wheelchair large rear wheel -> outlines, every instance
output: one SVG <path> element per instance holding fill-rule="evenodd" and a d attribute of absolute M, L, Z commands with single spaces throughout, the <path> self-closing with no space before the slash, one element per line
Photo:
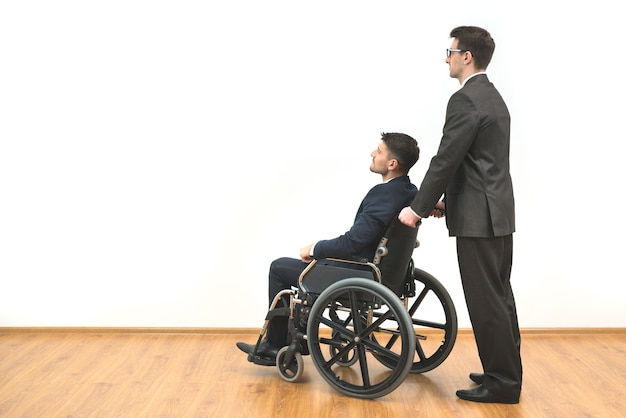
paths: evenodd
<path fill-rule="evenodd" d="M 411 323 L 411 319 L 401 301 L 391 290 L 377 282 L 361 278 L 348 278 L 335 283 L 327 288 L 314 302 L 309 315 L 307 327 L 307 336 L 310 355 L 315 366 L 322 376 L 334 389 L 346 395 L 361 398 L 372 399 L 389 394 L 403 382 L 410 370 L 415 349 L 415 337 Z M 382 357 L 393 360 L 395 367 L 390 368 L 379 360 Z M 385 347 L 391 335 L 396 337 L 392 347 Z M 354 361 L 347 360 L 354 357 Z"/>
<path fill-rule="evenodd" d="M 412 362 L 411 373 L 421 373 L 429 371 L 437 367 L 448 357 L 455 343 L 458 328 L 456 311 L 450 295 L 440 282 L 430 274 L 420 269 L 414 268 L 413 277 L 415 281 L 415 296 L 408 299 L 408 311 L 412 321 L 412 327 L 416 336 L 416 349 Z M 396 367 L 396 359 L 381 356 L 380 361 L 392 368 Z M 387 342 L 387 347 L 392 347 L 396 342 L 397 337 L 393 336 Z"/>

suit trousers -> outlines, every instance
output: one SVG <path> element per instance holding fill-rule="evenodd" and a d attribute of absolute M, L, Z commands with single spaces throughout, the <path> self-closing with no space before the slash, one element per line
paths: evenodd
<path fill-rule="evenodd" d="M 269 277 L 268 296 L 270 306 L 274 299 L 281 291 L 297 287 L 299 278 L 302 273 L 309 265 L 299 259 L 286 257 L 282 257 L 275 260 L 270 264 Z M 269 321 L 266 338 L 272 347 L 281 348 L 287 344 L 288 334 L 288 317 L 284 316 L 276 316 Z M 325 259 L 324 264 L 329 265 L 338 265 L 345 268 L 345 264 L 331 261 Z M 371 271 L 369 267 L 363 268 L 357 265 L 354 269 L 364 269 L 367 271 Z M 289 301 L 285 296 L 285 302 L 288 307 Z M 299 309 L 296 305 L 296 316 Z"/>
<path fill-rule="evenodd" d="M 522 367 L 520 351 L 521 340 L 515 303 L 510 281 L 513 253 L 513 235 L 499 237 L 487 238 L 457 237 L 457 253 L 460 272 L 467 306 L 480 358 L 485 376 L 483 386 L 492 392 L 504 396 L 519 396 L 522 384 Z"/>
<path fill-rule="evenodd" d="M 283 257 L 273 261 L 270 266 L 269 275 L 269 285 L 268 293 L 270 305 L 277 294 L 283 290 L 289 289 L 293 286 L 297 286 L 299 277 L 304 270 L 308 265 L 299 259 Z M 286 344 L 288 332 L 288 317 L 280 316 L 282 317 L 274 317 L 269 323 L 266 337 L 270 345 L 277 348 L 281 348 Z"/>

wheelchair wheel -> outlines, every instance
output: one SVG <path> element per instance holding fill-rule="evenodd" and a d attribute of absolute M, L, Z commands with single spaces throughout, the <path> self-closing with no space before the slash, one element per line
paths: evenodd
<path fill-rule="evenodd" d="M 411 318 L 416 337 L 416 348 L 410 373 L 421 373 L 429 371 L 437 367 L 448 357 L 455 343 L 458 328 L 456 311 L 450 295 L 440 282 L 428 273 L 415 267 L 413 274 L 416 284 L 415 297 L 409 299 L 408 311 Z M 379 361 L 394 369 L 397 360 L 382 355 Z M 396 337 L 392 336 L 387 343 L 388 348 L 394 346 Z"/>
<path fill-rule="evenodd" d="M 347 352 L 343 352 L 339 359 L 337 360 L 337 364 L 340 366 L 350 367 L 356 363 L 358 359 L 356 354 L 356 350 L 353 349 Z M 329 345 L 329 351 L 331 358 L 338 354 L 342 347 L 348 344 L 350 340 L 343 338 L 341 338 L 338 333 L 335 333 L 334 340 L 339 344 L 333 344 Z"/>
<path fill-rule="evenodd" d="M 294 352 L 290 360 L 287 360 L 287 352 L 290 346 L 285 346 L 278 351 L 276 358 L 276 366 L 282 379 L 289 382 L 295 382 L 302 376 L 304 369 L 304 365 L 303 358 L 300 352 Z"/>
<path fill-rule="evenodd" d="M 410 317 L 399 298 L 388 288 L 372 280 L 360 278 L 351 278 L 339 281 L 328 287 L 316 300 L 311 308 L 307 326 L 307 336 L 310 355 L 315 366 L 325 380 L 335 389 L 343 394 L 360 398 L 372 399 L 389 394 L 403 382 L 410 370 L 415 349 L 415 339 Z M 387 359 L 392 359 L 397 366 L 391 370 L 378 359 L 383 355 Z M 390 334 L 397 337 L 394 346 L 388 349 L 384 344 L 388 339 Z"/>

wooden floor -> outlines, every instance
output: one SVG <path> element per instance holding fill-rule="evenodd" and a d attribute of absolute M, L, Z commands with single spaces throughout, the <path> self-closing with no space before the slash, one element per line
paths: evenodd
<path fill-rule="evenodd" d="M 516 405 L 480 404 L 460 400 L 454 395 L 457 389 L 473 387 L 467 376 L 470 371 L 481 371 L 471 333 L 461 331 L 451 356 L 438 368 L 422 375 L 411 375 L 391 394 L 377 400 L 362 400 L 341 395 L 329 386 L 316 371 L 309 356 L 305 356 L 303 380 L 295 384 L 282 381 L 274 367 L 254 366 L 235 346 L 236 341 L 254 341 L 255 332 L 200 332 L 162 333 L 97 331 L 84 332 L 0 331 L 0 417 L 271 417 L 534 417 L 626 417 L 626 335 L 625 331 L 575 334 L 524 332 L 523 340 L 524 381 L 521 402 Z"/>

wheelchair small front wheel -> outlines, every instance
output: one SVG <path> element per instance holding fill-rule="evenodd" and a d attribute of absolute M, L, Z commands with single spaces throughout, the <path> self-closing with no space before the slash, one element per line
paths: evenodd
<path fill-rule="evenodd" d="M 289 360 L 286 352 L 289 350 L 289 346 L 285 346 L 279 350 L 276 359 L 276 366 L 282 379 L 289 382 L 294 382 L 300 379 L 304 370 L 304 364 L 302 354 L 296 350 Z"/>

